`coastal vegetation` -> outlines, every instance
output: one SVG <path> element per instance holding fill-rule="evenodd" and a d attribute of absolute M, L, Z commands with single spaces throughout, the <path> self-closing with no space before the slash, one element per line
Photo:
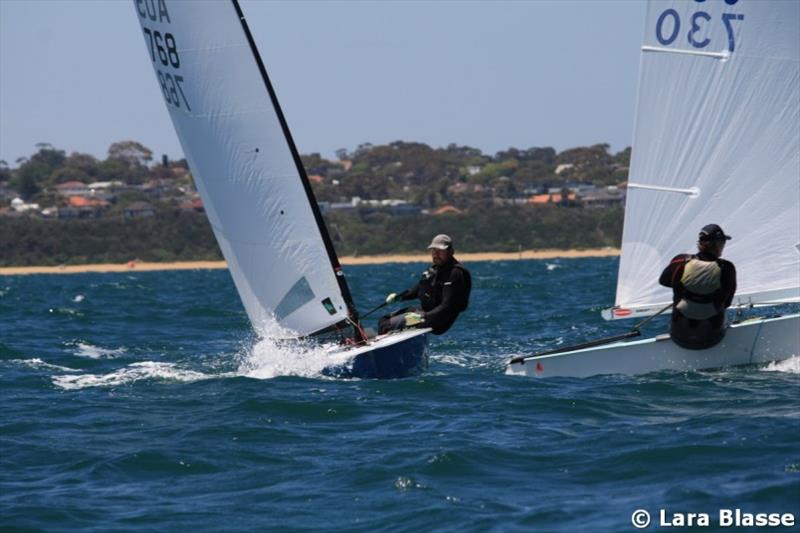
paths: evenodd
<path fill-rule="evenodd" d="M 355 151 L 339 150 L 335 161 L 314 154 L 301 156 L 339 255 L 362 255 L 421 252 L 433 233 L 452 233 L 460 251 L 512 251 L 547 248 L 590 248 L 619 245 L 630 149 L 612 155 L 605 144 L 556 152 L 553 148 L 509 149 L 490 156 L 474 148 L 454 145 L 435 149 L 421 143 L 397 142 L 386 145 L 361 145 Z M 48 144 L 39 144 L 35 154 L 17 161 L 14 168 L 0 160 L 0 266 L 47 265 L 115 262 L 220 259 L 220 254 L 185 160 L 171 161 L 165 156 L 155 163 L 152 151 L 134 140 L 111 144 L 105 161 L 86 154 L 64 152 Z"/>

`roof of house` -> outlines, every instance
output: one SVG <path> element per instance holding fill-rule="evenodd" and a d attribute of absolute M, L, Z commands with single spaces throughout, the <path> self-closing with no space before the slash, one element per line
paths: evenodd
<path fill-rule="evenodd" d="M 451 205 L 445 205 L 431 212 L 431 215 L 437 216 L 448 213 L 452 213 L 459 214 L 463 211 Z"/>
<path fill-rule="evenodd" d="M 109 202 L 105 200 L 96 198 L 89 198 L 81 196 L 70 196 L 68 200 L 70 206 L 75 207 L 105 207 L 109 205 Z"/>
<path fill-rule="evenodd" d="M 78 188 L 87 188 L 87 185 L 85 183 L 78 181 L 69 181 L 62 183 L 55 186 L 56 189 L 60 190 Z"/>
<path fill-rule="evenodd" d="M 529 198 L 528 203 L 539 204 L 551 202 L 556 203 L 562 201 L 562 193 L 548 194 L 546 193 L 532 196 Z M 567 196 L 567 200 L 573 200 L 576 198 L 576 194 L 573 192 L 569 192 Z"/>

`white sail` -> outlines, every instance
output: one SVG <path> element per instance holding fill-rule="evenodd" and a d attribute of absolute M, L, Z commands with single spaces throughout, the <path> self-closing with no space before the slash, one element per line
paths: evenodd
<path fill-rule="evenodd" d="M 324 242 L 324 229 L 297 154 L 237 4 L 231 1 L 190 2 L 159 0 L 133 0 L 143 30 L 146 47 L 173 122 L 215 234 L 251 322 L 257 328 L 274 317 L 280 325 L 304 336 L 346 319 L 348 313 L 349 291 L 337 280 L 338 262 L 331 247 Z"/>
<path fill-rule="evenodd" d="M 727 245 L 723 256 L 735 263 L 739 280 L 735 303 L 757 303 L 800 300 L 800 2 L 755 0 L 651 0 L 648 5 L 641 59 L 639 91 L 616 301 L 622 315 L 654 312 L 671 301 L 671 291 L 657 284 L 660 272 L 676 254 L 695 251 L 699 228 L 715 222 L 734 238 Z"/>

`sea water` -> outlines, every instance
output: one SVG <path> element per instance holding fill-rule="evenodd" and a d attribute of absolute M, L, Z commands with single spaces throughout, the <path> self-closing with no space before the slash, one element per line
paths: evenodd
<path fill-rule="evenodd" d="M 0 529 L 89 530 L 178 530 L 515 531 L 625 531 L 647 511 L 655 528 L 661 515 L 708 513 L 712 528 L 721 510 L 762 513 L 800 513 L 800 359 L 762 366 L 699 372 L 659 372 L 646 375 L 538 380 L 503 375 L 505 362 L 511 357 L 626 331 L 632 323 L 601 321 L 599 311 L 613 302 L 617 259 L 602 258 L 471 263 L 474 287 L 470 307 L 448 334 L 430 339 L 431 368 L 420 377 L 391 381 L 329 379 L 321 375 L 325 354 L 312 348 L 297 354 L 253 334 L 227 270 L 0 277 Z M 425 264 L 389 264 L 345 268 L 355 297 L 363 310 L 377 306 L 387 294 L 412 286 Z M 667 318 L 657 318 L 645 333 L 664 332 Z"/>

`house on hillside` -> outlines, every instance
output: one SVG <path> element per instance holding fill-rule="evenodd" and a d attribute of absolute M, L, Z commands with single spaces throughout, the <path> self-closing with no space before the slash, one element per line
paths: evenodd
<path fill-rule="evenodd" d="M 560 164 L 556 166 L 555 173 L 557 175 L 561 175 L 570 171 L 575 167 L 575 165 L 570 163 L 566 163 L 564 164 Z"/>
<path fill-rule="evenodd" d="M 607 208 L 617 206 L 624 206 L 626 197 L 626 191 L 615 186 L 610 186 L 605 188 L 587 192 L 580 195 L 578 199 L 581 204 L 586 208 Z"/>
<path fill-rule="evenodd" d="M 179 209 L 185 212 L 193 211 L 196 212 L 204 212 L 204 206 L 201 198 L 197 197 L 198 198 L 192 198 L 184 199 L 179 205 Z"/>
<path fill-rule="evenodd" d="M 63 196 L 86 196 L 90 194 L 90 189 L 85 183 L 78 181 L 68 181 L 57 185 L 55 187 L 57 193 Z"/>
<path fill-rule="evenodd" d="M 13 199 L 10 203 L 11 210 L 18 212 L 18 213 L 31 212 L 31 211 L 36 212 L 40 210 L 40 206 L 35 203 L 27 203 L 18 197 Z"/>
<path fill-rule="evenodd" d="M 399 204 L 390 205 L 390 210 L 391 214 L 396 215 L 415 215 L 421 213 L 422 209 L 419 205 L 408 203 L 403 203 Z"/>
<path fill-rule="evenodd" d="M 100 181 L 89 183 L 87 186 L 92 193 L 103 192 L 110 192 L 118 190 L 124 188 L 125 186 L 123 182 L 116 180 L 112 181 Z"/>
<path fill-rule="evenodd" d="M 103 209 L 90 206 L 84 206 L 82 207 L 58 207 L 55 216 L 59 219 L 93 219 L 98 218 L 103 214 Z"/>
<path fill-rule="evenodd" d="M 139 186 L 139 190 L 153 198 L 158 198 L 173 190 L 177 190 L 177 181 L 173 179 L 160 178 L 162 179 L 152 179 Z"/>
<path fill-rule="evenodd" d="M 70 196 L 68 199 L 68 203 L 70 207 L 76 207 L 81 208 L 88 207 L 102 209 L 108 208 L 109 204 L 107 200 L 99 198 L 80 196 Z"/>
<path fill-rule="evenodd" d="M 441 216 L 447 214 L 459 214 L 463 213 L 463 211 L 451 205 L 447 204 L 432 211 L 429 213 L 433 216 Z"/>
<path fill-rule="evenodd" d="M 148 202 L 134 202 L 124 208 L 124 214 L 125 218 L 142 218 L 154 216 L 155 212 L 154 208 Z"/>
<path fill-rule="evenodd" d="M 576 200 L 576 192 L 568 192 L 566 199 L 565 199 L 560 191 L 556 193 L 547 193 L 531 196 L 528 200 L 528 204 L 541 205 L 552 203 L 560 203 L 565 200 L 570 201 Z"/>

